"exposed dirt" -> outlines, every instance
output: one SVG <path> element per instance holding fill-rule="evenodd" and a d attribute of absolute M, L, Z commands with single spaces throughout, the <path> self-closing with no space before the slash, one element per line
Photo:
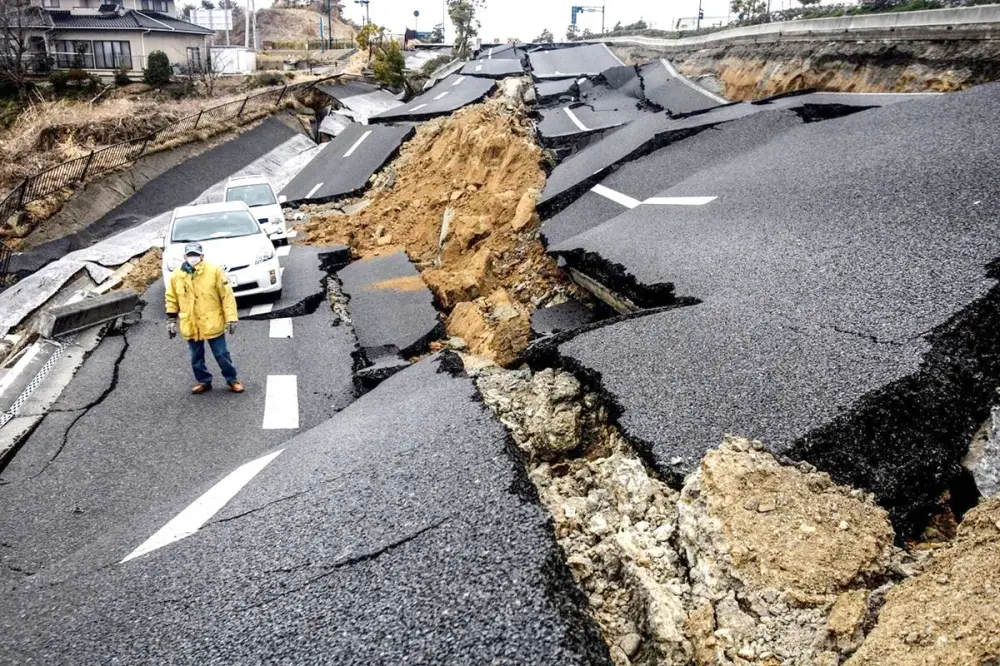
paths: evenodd
<path fill-rule="evenodd" d="M 721 84 L 721 94 L 734 101 L 744 101 L 807 88 L 845 92 L 951 92 L 1000 78 L 1000 43 L 995 40 L 968 41 L 915 42 L 839 41 L 823 43 L 796 42 L 749 44 L 735 44 L 692 51 L 673 51 L 665 54 L 638 47 L 620 47 L 619 55 L 630 61 L 642 61 L 666 55 L 674 62 L 681 73 L 696 79 L 707 75 Z"/>
<path fill-rule="evenodd" d="M 327 29 L 327 16 L 311 9 L 276 8 L 258 10 L 256 17 L 261 41 L 293 43 L 321 40 L 319 24 L 322 17 L 324 33 Z M 356 32 L 353 27 L 334 16 L 332 22 L 332 37 L 337 40 L 352 40 Z"/>
<path fill-rule="evenodd" d="M 937 551 L 924 571 L 890 591 L 878 618 L 878 624 L 855 655 L 847 662 L 848 666 L 984 666 L 1000 664 L 1000 497 L 995 497 L 970 511 L 959 527 L 956 540 L 948 547 Z"/>
<path fill-rule="evenodd" d="M 511 361 L 530 339 L 527 323 L 530 310 L 563 295 L 568 285 L 539 240 L 535 201 L 543 184 L 542 153 L 519 103 L 502 97 L 462 109 L 452 116 L 425 123 L 395 161 L 377 176 L 370 205 L 355 215 L 317 214 L 303 226 L 313 243 L 341 242 L 350 245 L 359 257 L 387 254 L 404 248 L 443 309 L 448 313 L 448 334 L 462 336 L 474 352 L 504 363 Z"/>
<path fill-rule="evenodd" d="M 124 278 L 118 289 L 132 289 L 141 295 L 154 283 L 161 278 L 162 252 L 160 248 L 152 248 L 143 255 L 132 260 L 134 267 Z"/>

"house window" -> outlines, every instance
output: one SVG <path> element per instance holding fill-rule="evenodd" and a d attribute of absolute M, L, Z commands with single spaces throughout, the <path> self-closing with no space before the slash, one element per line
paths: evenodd
<path fill-rule="evenodd" d="M 132 62 L 131 57 L 130 43 L 127 41 L 94 41 L 94 53 L 95 67 L 98 69 L 115 69 L 120 68 L 131 69 Z"/>
<path fill-rule="evenodd" d="M 94 68 L 94 54 L 91 42 L 87 41 L 73 40 L 59 40 L 54 42 L 56 64 L 57 68 L 65 69 L 72 68 Z"/>
<path fill-rule="evenodd" d="M 202 61 L 200 55 L 200 47 L 187 47 L 187 59 L 188 71 L 192 73 L 202 72 Z"/>
<path fill-rule="evenodd" d="M 141 0 L 141 9 L 144 11 L 150 11 L 164 13 L 168 12 L 168 0 Z"/>

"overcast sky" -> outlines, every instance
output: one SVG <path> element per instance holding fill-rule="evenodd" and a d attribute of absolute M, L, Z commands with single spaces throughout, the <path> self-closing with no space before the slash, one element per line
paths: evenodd
<path fill-rule="evenodd" d="M 512 38 L 528 41 L 534 38 L 547 28 L 558 38 L 564 37 L 571 18 L 571 7 L 575 4 L 599 4 L 599 0 L 505 0 L 487 0 L 487 6 L 478 13 L 482 26 L 480 33 L 483 40 L 504 42 Z M 656 28 L 669 29 L 678 18 L 695 17 L 698 7 L 698 0 L 608 0 L 606 21 L 609 28 L 619 21 L 627 24 L 642 18 Z M 442 20 L 443 0 L 370 0 L 369 7 L 372 21 L 395 32 L 414 27 L 414 10 L 420 11 L 418 29 L 422 31 L 430 29 Z M 714 18 L 727 19 L 728 0 L 702 0 L 707 22 Z M 601 24 L 600 13 L 587 13 L 578 17 L 578 26 L 599 32 Z M 364 9 L 353 0 L 344 0 L 346 16 L 360 22 Z M 797 0 L 772 0 L 772 9 L 791 6 Z"/>

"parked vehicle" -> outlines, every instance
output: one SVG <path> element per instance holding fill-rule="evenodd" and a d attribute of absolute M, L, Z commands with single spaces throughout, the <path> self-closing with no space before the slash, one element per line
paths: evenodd
<path fill-rule="evenodd" d="M 174 209 L 164 242 L 162 270 L 165 282 L 184 261 L 183 248 L 186 243 L 196 241 L 201 243 L 205 252 L 205 260 L 220 266 L 224 269 L 237 297 L 267 294 L 279 299 L 282 288 L 282 275 L 274 246 L 245 202 L 231 202 L 182 207 Z"/>
<path fill-rule="evenodd" d="M 246 203 L 269 237 L 276 244 L 287 244 L 288 240 L 285 217 L 281 206 L 282 200 L 275 195 L 273 188 L 267 179 L 262 176 L 231 177 L 227 182 L 224 201 L 229 202 L 238 201 Z"/>

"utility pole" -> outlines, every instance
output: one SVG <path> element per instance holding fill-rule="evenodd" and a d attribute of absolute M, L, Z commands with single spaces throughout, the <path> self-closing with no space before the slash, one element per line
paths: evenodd
<path fill-rule="evenodd" d="M 327 38 L 330 50 L 333 45 L 332 20 L 332 6 L 333 0 L 326 0 L 327 4 Z"/>
<path fill-rule="evenodd" d="M 696 22 L 696 30 L 700 30 L 700 23 L 703 17 L 702 0 L 699 0 L 698 11 Z"/>
<path fill-rule="evenodd" d="M 250 0 L 247 0 L 247 10 L 245 14 L 245 42 L 244 47 L 249 49 L 250 43 L 250 15 L 251 11 L 250 6 Z"/>
<path fill-rule="evenodd" d="M 602 13 L 602 27 L 601 34 L 603 35 L 605 32 L 605 16 L 606 2 L 602 2 L 601 15 Z"/>

